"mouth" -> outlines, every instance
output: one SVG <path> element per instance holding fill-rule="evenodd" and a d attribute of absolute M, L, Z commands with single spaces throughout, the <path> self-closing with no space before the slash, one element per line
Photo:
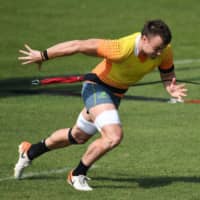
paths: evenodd
<path fill-rule="evenodd" d="M 148 56 L 152 59 L 154 59 L 158 56 L 156 54 L 152 54 Z"/>

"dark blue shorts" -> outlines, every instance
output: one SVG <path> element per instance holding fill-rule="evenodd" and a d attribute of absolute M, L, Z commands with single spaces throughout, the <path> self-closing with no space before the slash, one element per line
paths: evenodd
<path fill-rule="evenodd" d="M 87 109 L 88 110 L 93 107 L 100 104 L 110 103 L 115 105 L 116 109 L 117 108 L 119 107 L 121 98 L 115 95 L 107 88 L 99 84 L 93 83 L 84 82 L 83 85 L 81 95 L 82 93 L 82 96 L 85 106 Z"/>

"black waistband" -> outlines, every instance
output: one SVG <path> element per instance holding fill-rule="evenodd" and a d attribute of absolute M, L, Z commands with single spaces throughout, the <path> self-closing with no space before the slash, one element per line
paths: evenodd
<path fill-rule="evenodd" d="M 111 86 L 107 84 L 100 80 L 96 74 L 92 73 L 89 73 L 84 75 L 84 80 L 92 81 L 94 82 L 102 85 L 109 89 L 111 92 L 116 93 L 123 94 L 128 90 L 126 89 L 122 89 Z"/>

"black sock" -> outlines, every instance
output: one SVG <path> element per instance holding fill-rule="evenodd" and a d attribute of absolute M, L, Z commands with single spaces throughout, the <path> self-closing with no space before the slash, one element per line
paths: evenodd
<path fill-rule="evenodd" d="M 86 166 L 81 160 L 79 164 L 73 171 L 72 174 L 75 176 L 82 175 L 86 175 L 88 170 L 90 167 L 91 166 Z"/>
<path fill-rule="evenodd" d="M 50 149 L 47 148 L 45 144 L 45 140 L 44 140 L 40 141 L 40 142 L 36 144 L 32 144 L 30 148 L 27 153 L 29 159 L 32 160 L 44 153 L 49 151 Z"/>

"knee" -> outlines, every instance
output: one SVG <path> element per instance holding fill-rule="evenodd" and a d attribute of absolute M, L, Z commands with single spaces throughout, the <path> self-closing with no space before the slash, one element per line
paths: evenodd
<path fill-rule="evenodd" d="M 123 138 L 123 134 L 121 134 L 123 133 L 119 134 L 114 137 L 113 137 L 112 141 L 111 148 L 113 148 L 119 145 L 121 142 Z"/>
<path fill-rule="evenodd" d="M 79 137 L 75 137 L 75 139 L 78 145 L 79 144 L 85 144 L 87 140 L 83 138 Z"/>
<path fill-rule="evenodd" d="M 68 137 L 69 142 L 72 144 L 83 144 L 87 142 L 90 137 L 78 128 L 74 127 L 73 129 L 69 130 Z"/>
<path fill-rule="evenodd" d="M 112 149 L 120 144 L 123 138 L 123 134 L 122 130 L 117 130 L 119 131 L 115 131 L 113 135 L 113 133 L 111 134 L 108 133 L 106 137 L 104 137 L 104 139 L 108 149 Z"/>

